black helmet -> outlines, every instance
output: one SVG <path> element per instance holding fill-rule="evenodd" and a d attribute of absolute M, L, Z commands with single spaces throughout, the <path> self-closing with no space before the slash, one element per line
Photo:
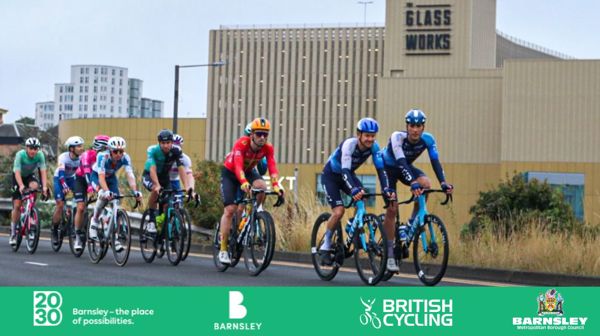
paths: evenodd
<path fill-rule="evenodd" d="M 164 141 L 173 141 L 173 132 L 167 129 L 163 129 L 158 133 L 157 138 L 159 142 Z"/>

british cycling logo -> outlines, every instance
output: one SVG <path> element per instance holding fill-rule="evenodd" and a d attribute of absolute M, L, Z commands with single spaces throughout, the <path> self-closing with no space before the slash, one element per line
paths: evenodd
<path fill-rule="evenodd" d="M 383 327 L 451 327 L 453 324 L 453 303 L 452 299 L 383 299 L 381 302 L 381 314 L 376 313 L 373 308 L 378 306 L 376 304 L 376 299 L 369 299 L 365 300 L 361 296 L 360 301 L 364 309 L 363 313 L 359 315 L 359 322 L 364 326 L 369 326 L 375 329 L 379 329 Z"/>
<path fill-rule="evenodd" d="M 244 296 L 242 292 L 238 291 L 228 291 L 229 305 L 228 303 L 229 311 L 229 320 L 240 320 L 245 318 L 248 312 L 247 308 L 242 304 L 244 301 Z M 214 322 L 213 329 L 217 331 L 252 331 L 261 330 L 263 323 L 261 322 L 230 322 Z"/>
<path fill-rule="evenodd" d="M 555 289 L 550 289 L 543 293 L 539 293 L 536 299 L 537 303 L 537 313 L 538 317 L 513 317 L 512 322 L 517 330 L 584 330 L 588 319 L 587 317 L 562 317 L 564 313 L 563 306 L 565 301 L 561 294 Z"/>

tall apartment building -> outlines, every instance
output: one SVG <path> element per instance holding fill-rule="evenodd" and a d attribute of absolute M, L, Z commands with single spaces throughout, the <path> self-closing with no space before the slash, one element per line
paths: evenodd
<path fill-rule="evenodd" d="M 54 98 L 53 102 L 36 103 L 36 125 L 44 129 L 57 125 L 59 121 L 64 119 L 107 118 L 150 117 L 162 117 L 162 101 L 151 100 L 151 113 L 142 116 L 141 109 L 141 100 L 146 98 L 142 98 L 142 80 L 129 78 L 127 68 L 102 65 L 72 65 L 71 70 L 70 83 L 55 83 Z"/>

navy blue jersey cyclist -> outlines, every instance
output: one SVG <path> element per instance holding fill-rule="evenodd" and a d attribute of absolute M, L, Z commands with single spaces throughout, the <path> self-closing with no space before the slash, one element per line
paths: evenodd
<path fill-rule="evenodd" d="M 406 125 L 406 131 L 398 131 L 391 134 L 387 146 L 382 150 L 384 163 L 389 186 L 395 191 L 397 180 L 411 188 L 411 192 L 416 196 L 421 195 L 424 189 L 429 189 L 431 186 L 431 182 L 424 172 L 415 167 L 412 163 L 427 149 L 431 164 L 442 189 L 448 193 L 452 193 L 453 189 L 452 185 L 446 182 L 445 175 L 439 159 L 439 155 L 435 139 L 431 133 L 424 132 L 426 117 L 423 111 L 416 109 L 412 109 L 406 113 L 405 117 Z M 387 207 L 384 223 L 384 227 L 393 227 L 394 219 L 396 215 L 397 207 L 396 200 L 393 200 L 389 207 Z M 412 215 L 409 221 L 412 221 L 418 210 L 418 203 L 415 201 Z M 401 239 L 406 239 L 405 235 L 401 234 Z"/>
<path fill-rule="evenodd" d="M 392 190 L 388 187 L 379 146 L 375 139 L 379 127 L 378 122 L 371 118 L 362 118 L 357 125 L 357 135 L 343 141 L 329 158 L 322 172 L 321 181 L 327 196 L 328 202 L 332 209 L 332 214 L 327 223 L 327 228 L 324 241 L 319 249 L 326 263 L 331 263 L 331 255 L 327 252 L 331 250 L 331 238 L 337 224 L 344 214 L 344 209 L 341 191 L 349 195 L 355 200 L 360 200 L 365 192 L 361 183 L 355 174 L 355 170 L 365 162 L 371 155 L 376 168 L 382 190 L 391 196 Z"/>

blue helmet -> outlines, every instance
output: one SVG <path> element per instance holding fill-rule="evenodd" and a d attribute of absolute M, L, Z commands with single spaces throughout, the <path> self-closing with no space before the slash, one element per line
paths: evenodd
<path fill-rule="evenodd" d="M 375 119 L 371 118 L 361 118 L 357 124 L 357 131 L 367 133 L 377 133 L 379 129 L 379 127 L 378 123 Z"/>
<path fill-rule="evenodd" d="M 426 116 L 423 111 L 422 111 L 418 109 L 411 109 L 406 113 L 405 118 L 407 124 L 416 124 L 418 125 L 425 124 L 426 120 Z"/>
<path fill-rule="evenodd" d="M 249 136 L 252 132 L 252 123 L 248 123 L 245 128 L 244 131 L 244 135 Z"/>

